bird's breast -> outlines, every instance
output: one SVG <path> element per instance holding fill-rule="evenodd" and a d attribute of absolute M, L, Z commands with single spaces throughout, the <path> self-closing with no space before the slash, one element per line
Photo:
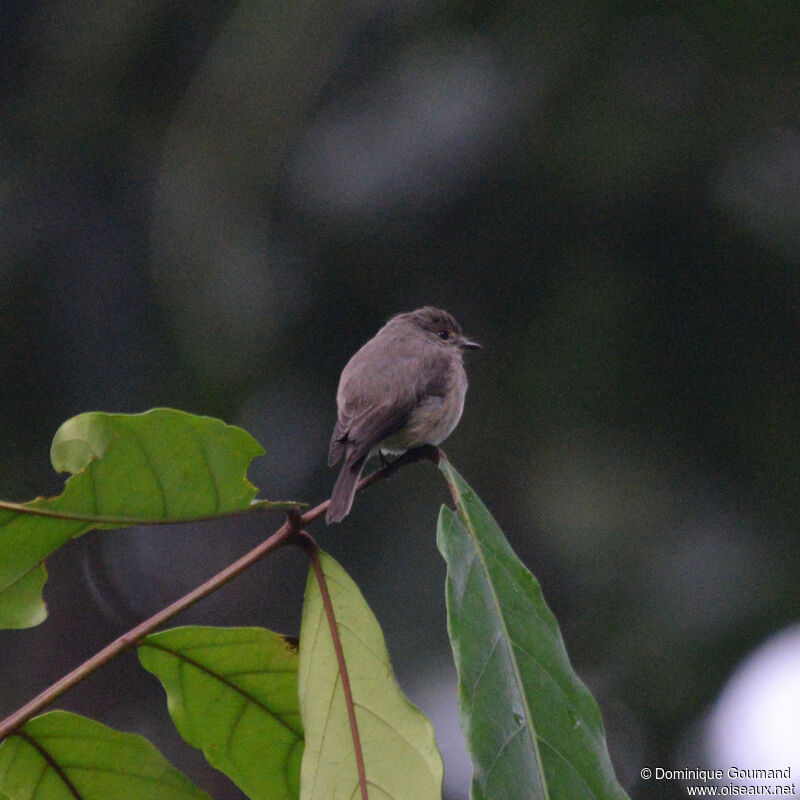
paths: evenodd
<path fill-rule="evenodd" d="M 462 414 L 467 386 L 466 376 L 462 365 L 458 364 L 442 394 L 429 395 L 422 397 L 412 411 L 404 428 L 380 443 L 380 450 L 392 453 L 401 453 L 411 448 L 426 444 L 438 445 L 450 435 L 457 425 Z"/>

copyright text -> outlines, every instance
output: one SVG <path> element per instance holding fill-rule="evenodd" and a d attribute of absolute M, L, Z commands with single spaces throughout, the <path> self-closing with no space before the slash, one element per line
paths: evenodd
<path fill-rule="evenodd" d="M 640 772 L 642 780 L 670 780 L 683 783 L 688 797 L 763 796 L 797 796 L 796 786 L 792 779 L 792 767 L 763 769 L 731 767 L 727 769 L 672 769 L 643 767 Z"/>

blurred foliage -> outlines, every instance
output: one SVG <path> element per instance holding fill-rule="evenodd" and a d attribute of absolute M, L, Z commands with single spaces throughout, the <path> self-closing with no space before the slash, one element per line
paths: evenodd
<path fill-rule="evenodd" d="M 428 302 L 447 307 L 486 349 L 472 360 L 466 413 L 446 447 L 543 584 L 577 669 L 601 700 L 617 772 L 634 797 L 681 797 L 682 788 L 665 782 L 635 785 L 641 765 L 686 766 L 685 741 L 741 657 L 800 613 L 798 503 L 800 233 L 799 6 L 794 0 L 769 3 L 309 3 L 8 1 L 0 5 L 4 42 L 0 75 L 0 453 L 0 497 L 22 500 L 61 482 L 48 471 L 47 446 L 60 421 L 87 409 L 131 412 L 162 404 L 218 416 L 252 430 L 268 451 L 252 475 L 272 495 L 321 500 L 333 483 L 324 463 L 338 373 L 352 352 L 390 315 Z M 160 568 L 167 558 L 184 565 L 186 585 L 205 576 L 264 532 L 230 524 L 193 536 L 133 532 L 83 541 L 53 560 L 48 592 L 59 593 L 58 571 L 84 570 L 86 591 L 28 638 L 3 638 L 0 659 L 13 678 L 3 704 L 12 708 L 158 603 L 181 592 Z M 325 543 L 359 583 L 384 627 L 401 682 L 410 689 L 447 656 L 441 565 L 433 539 L 435 511 L 443 495 L 414 469 L 361 499 L 350 521 Z M 304 570 L 290 559 L 278 559 L 195 612 L 198 621 L 294 629 Z M 131 706 L 140 680 L 123 664 L 69 699 L 76 710 L 97 712 L 105 696 L 104 721 L 158 736 Z M 204 785 L 218 798 L 238 796 L 206 775 Z M 377 519 L 396 532 L 379 540 L 369 535 Z M 463 797 L 464 782 L 449 778 L 450 797 Z"/>

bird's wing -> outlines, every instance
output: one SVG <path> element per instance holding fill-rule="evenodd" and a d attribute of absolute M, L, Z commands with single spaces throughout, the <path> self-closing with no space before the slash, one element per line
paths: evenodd
<path fill-rule="evenodd" d="M 347 462 L 352 463 L 366 456 L 375 445 L 405 427 L 414 405 L 411 403 L 402 405 L 393 404 L 374 407 L 355 420 L 347 432 L 347 440 L 350 445 L 346 458 Z"/>
<path fill-rule="evenodd" d="M 347 441 L 347 428 L 342 426 L 341 418 L 336 421 L 330 442 L 329 449 L 328 466 L 332 466 L 338 462 L 344 453 Z"/>
<path fill-rule="evenodd" d="M 374 339 L 364 345 L 354 356 L 343 371 L 338 391 L 339 411 L 330 446 L 329 463 L 335 463 L 347 449 L 347 462 L 352 462 L 367 455 L 375 445 L 403 428 L 417 403 L 433 389 L 438 392 L 439 375 L 446 370 L 447 361 L 433 365 L 421 361 L 419 341 L 406 339 L 378 342 Z M 432 373 L 437 376 L 436 380 L 420 383 L 419 375 Z"/>

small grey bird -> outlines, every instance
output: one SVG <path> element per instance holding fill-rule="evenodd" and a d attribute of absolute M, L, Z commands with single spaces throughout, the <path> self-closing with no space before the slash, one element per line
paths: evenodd
<path fill-rule="evenodd" d="M 415 311 L 394 316 L 349 361 L 342 372 L 337 393 L 338 418 L 331 438 L 328 463 L 330 467 L 345 457 L 333 490 L 326 516 L 328 524 L 341 521 L 350 511 L 358 481 L 366 460 L 376 452 L 398 454 L 425 444 L 438 445 L 454 430 L 462 414 L 467 383 L 463 362 L 463 351 L 481 347 L 464 336 L 457 321 L 446 311 L 427 306 Z"/>

